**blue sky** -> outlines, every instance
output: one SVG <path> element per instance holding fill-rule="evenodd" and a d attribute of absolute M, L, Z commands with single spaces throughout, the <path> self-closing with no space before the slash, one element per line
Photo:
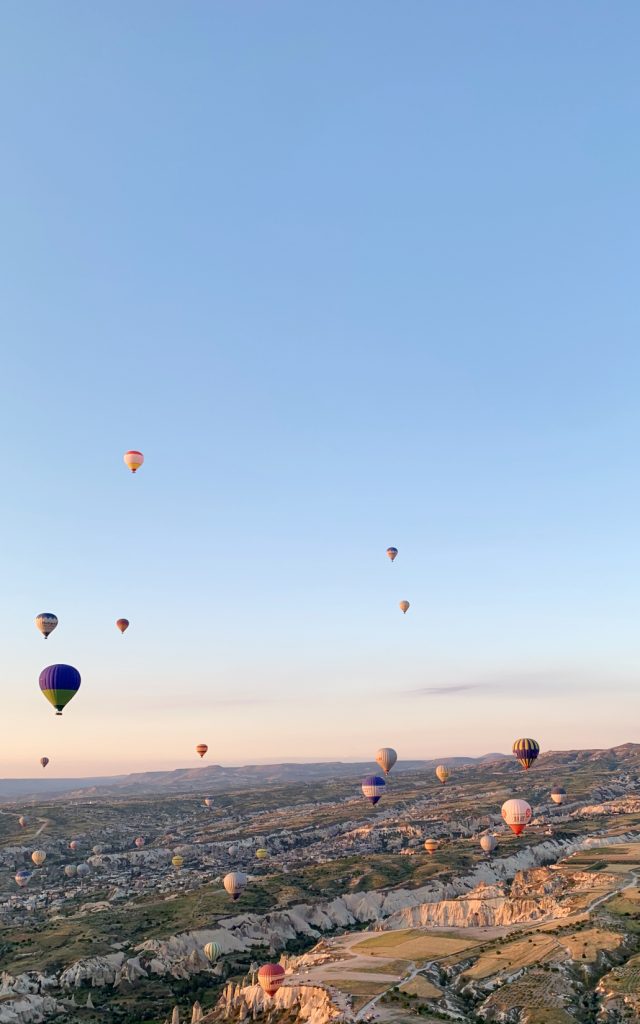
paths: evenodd
<path fill-rule="evenodd" d="M 536 4 L 235 2 L 210 3 L 6 4 L 0 14 L 0 98 L 4 139 L 0 166 L 2 359 L 0 415 L 4 484 L 0 515 L 0 672 L 4 695 L 2 775 L 25 775 L 45 752 L 51 775 L 191 765 L 196 742 L 207 741 L 212 760 L 226 762 L 293 757 L 365 757 L 387 743 L 409 758 L 508 749 L 515 735 L 535 735 L 547 750 L 635 740 L 640 605 L 637 272 L 639 263 L 637 5 Z M 80 693 L 60 721 L 37 691 L 39 670 L 53 661 L 70 661 L 84 676 Z M 57 612 L 61 625 L 44 647 L 32 620 L 43 609 Z M 145 451 L 145 467 L 133 478 L 121 462 L 130 446 Z M 123 639 L 112 624 L 121 615 L 133 623 Z M 390 543 L 401 549 L 394 566 L 383 555 Z"/>

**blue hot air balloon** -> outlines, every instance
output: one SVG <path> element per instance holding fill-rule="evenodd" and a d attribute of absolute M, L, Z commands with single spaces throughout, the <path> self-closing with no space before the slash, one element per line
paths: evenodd
<path fill-rule="evenodd" d="M 362 791 L 364 796 L 374 805 L 378 802 L 383 793 L 385 785 L 385 781 L 382 777 L 371 775 L 365 777 L 362 781 Z"/>
<path fill-rule="evenodd" d="M 57 664 L 46 667 L 40 674 L 39 681 L 40 688 L 46 698 L 54 707 L 57 715 L 61 715 L 64 707 L 75 695 L 81 684 L 81 675 L 74 667 L 64 664 Z"/>

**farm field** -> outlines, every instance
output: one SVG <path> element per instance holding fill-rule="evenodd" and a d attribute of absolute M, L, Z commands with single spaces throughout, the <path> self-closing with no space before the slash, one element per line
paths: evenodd
<path fill-rule="evenodd" d="M 385 933 L 352 946 L 353 952 L 376 956 L 384 956 L 391 955 L 413 961 L 439 958 L 454 954 L 478 944 L 476 940 L 466 940 L 450 934 L 440 934 L 418 929 L 410 929 L 406 931 L 397 931 Z"/>

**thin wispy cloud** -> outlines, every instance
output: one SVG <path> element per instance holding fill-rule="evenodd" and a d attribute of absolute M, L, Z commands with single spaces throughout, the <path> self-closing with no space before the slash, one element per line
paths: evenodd
<path fill-rule="evenodd" d="M 465 695 L 482 695 L 491 693 L 517 697 L 528 696 L 536 696 L 542 693 L 556 692 L 560 689 L 564 692 L 579 689 L 584 692 L 604 687 L 624 690 L 635 682 L 629 677 L 621 675 L 615 676 L 588 670 L 547 669 L 538 671 L 502 673 L 473 680 L 427 685 L 404 691 L 404 696 L 431 697 Z"/>

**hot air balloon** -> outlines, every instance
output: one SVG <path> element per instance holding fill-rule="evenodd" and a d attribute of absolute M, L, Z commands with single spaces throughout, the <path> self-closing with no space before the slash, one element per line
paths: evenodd
<path fill-rule="evenodd" d="M 208 744 L 201 743 L 196 746 L 196 751 L 202 759 L 208 750 Z"/>
<path fill-rule="evenodd" d="M 53 613 L 41 613 L 35 617 L 35 623 L 40 632 L 42 633 L 45 640 L 47 639 L 50 634 L 58 626 L 58 617 Z"/>
<path fill-rule="evenodd" d="M 242 872 L 233 871 L 227 874 L 223 880 L 223 885 L 225 889 L 235 902 L 239 898 L 246 887 L 247 883 L 247 876 Z"/>
<path fill-rule="evenodd" d="M 520 738 L 515 741 L 513 745 L 513 753 L 525 770 L 528 770 L 539 755 L 540 749 L 538 742 L 530 738 Z"/>
<path fill-rule="evenodd" d="M 21 828 L 22 828 L 26 827 L 27 823 L 27 818 L 24 816 L 20 816 L 18 819 L 18 823 Z"/>
<path fill-rule="evenodd" d="M 73 851 L 77 850 L 79 846 L 79 842 L 76 840 L 71 840 L 69 844 L 69 848 Z"/>
<path fill-rule="evenodd" d="M 75 695 L 81 686 L 81 676 L 75 667 L 63 664 L 57 664 L 46 667 L 40 674 L 39 685 L 41 690 L 46 698 L 54 707 L 57 715 L 61 715 L 64 708 Z"/>
<path fill-rule="evenodd" d="M 70 878 L 75 876 L 77 872 L 76 866 L 72 864 L 69 864 L 64 867 L 64 874 Z"/>
<path fill-rule="evenodd" d="M 135 473 L 144 462 L 144 457 L 141 452 L 134 450 L 128 450 L 123 457 L 125 463 L 132 473 Z"/>
<path fill-rule="evenodd" d="M 551 800 L 556 804 L 561 805 L 564 801 L 566 797 L 566 791 L 564 787 L 558 786 L 554 786 L 550 792 Z"/>
<path fill-rule="evenodd" d="M 18 871 L 14 877 L 16 883 L 19 887 L 23 887 L 27 885 L 31 877 L 31 875 L 29 871 L 23 869 Z"/>
<path fill-rule="evenodd" d="M 171 861 L 173 868 L 180 871 L 184 863 L 184 859 L 181 855 L 175 854 Z"/>
<path fill-rule="evenodd" d="M 425 849 L 431 856 L 435 852 L 439 845 L 437 841 L 433 839 L 427 839 L 424 844 Z"/>
<path fill-rule="evenodd" d="M 213 962 L 218 959 L 222 952 L 221 946 L 216 942 L 208 942 L 203 949 L 204 954 L 209 961 Z"/>
<path fill-rule="evenodd" d="M 395 547 L 389 547 L 386 551 L 387 556 L 393 563 L 398 554 L 398 549 Z"/>
<path fill-rule="evenodd" d="M 120 618 L 116 620 L 116 625 L 119 630 L 123 635 L 130 625 L 130 624 L 128 619 L 124 618 Z"/>
<path fill-rule="evenodd" d="M 206 807 L 210 809 L 214 806 L 214 800 L 215 799 L 207 797 L 209 798 L 205 798 L 203 802 Z"/>
<path fill-rule="evenodd" d="M 399 602 L 399 606 L 404 615 L 406 613 L 410 607 L 410 602 L 406 600 L 403 600 Z"/>
<path fill-rule="evenodd" d="M 256 850 L 256 858 L 259 859 L 264 859 L 268 858 L 268 850 L 263 848 L 260 848 Z"/>
<path fill-rule="evenodd" d="M 450 771 L 445 765 L 441 764 L 435 768 L 435 773 L 440 782 L 444 785 L 447 781 L 450 776 Z"/>
<path fill-rule="evenodd" d="M 104 853 L 105 849 L 104 845 L 98 844 L 92 848 L 92 852 L 94 855 L 99 856 Z"/>
<path fill-rule="evenodd" d="M 40 763 L 43 769 L 48 765 L 50 759 L 49 758 L 45 756 L 40 759 Z"/>
<path fill-rule="evenodd" d="M 501 812 L 503 819 L 516 835 L 520 835 L 526 826 L 530 822 L 532 815 L 532 810 L 530 806 L 525 800 L 515 798 L 507 800 L 502 806 Z"/>
<path fill-rule="evenodd" d="M 397 753 L 393 748 L 385 747 L 380 749 L 379 749 L 375 757 L 377 763 L 387 776 L 388 774 L 397 762 Z"/>
<path fill-rule="evenodd" d="M 385 780 L 379 776 L 371 775 L 364 778 L 361 785 L 363 795 L 375 806 L 380 799 L 383 793 L 385 785 Z"/>
<path fill-rule="evenodd" d="M 134 845 L 139 849 L 143 848 L 145 844 L 145 839 L 142 837 L 137 837 L 134 841 Z"/>
<path fill-rule="evenodd" d="M 497 838 L 492 834 L 488 833 L 480 837 L 480 845 L 483 851 L 489 856 L 497 847 Z"/>
<path fill-rule="evenodd" d="M 77 873 L 78 877 L 88 877 L 91 873 L 91 867 L 86 863 L 81 863 L 77 868 Z"/>
<path fill-rule="evenodd" d="M 46 859 L 46 852 L 41 850 L 37 850 L 32 853 L 31 858 L 33 862 L 37 867 L 41 867 L 44 863 Z"/>
<path fill-rule="evenodd" d="M 258 974 L 258 980 L 261 987 L 268 996 L 273 996 L 281 986 L 285 976 L 285 969 L 279 964 L 267 964 L 260 967 Z"/>

